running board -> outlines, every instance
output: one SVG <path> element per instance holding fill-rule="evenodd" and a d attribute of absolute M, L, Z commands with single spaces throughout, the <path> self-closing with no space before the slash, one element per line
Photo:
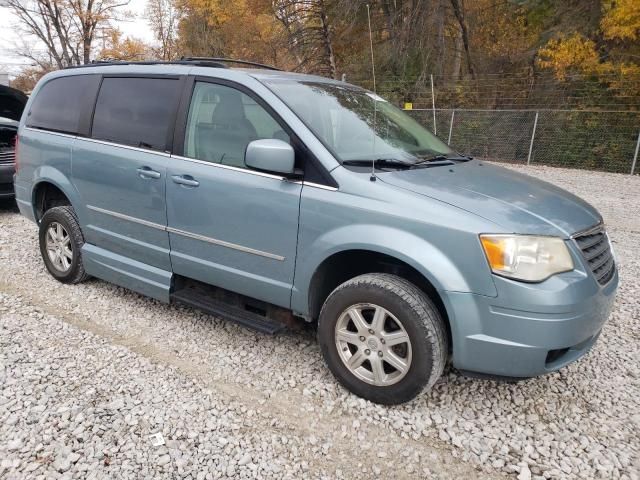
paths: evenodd
<path fill-rule="evenodd" d="M 181 303 L 200 310 L 217 317 L 234 322 L 244 327 L 266 334 L 273 335 L 280 332 L 286 328 L 286 326 L 259 314 L 253 313 L 239 306 L 232 305 L 221 300 L 214 298 L 207 289 L 188 287 L 172 292 L 170 296 L 172 302 Z"/>

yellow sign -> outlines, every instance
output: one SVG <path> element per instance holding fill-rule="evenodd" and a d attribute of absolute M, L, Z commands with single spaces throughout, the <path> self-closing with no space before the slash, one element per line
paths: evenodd
<path fill-rule="evenodd" d="M 413 108 L 413 104 L 409 102 L 405 102 L 404 105 L 404 110 L 412 110 Z"/>

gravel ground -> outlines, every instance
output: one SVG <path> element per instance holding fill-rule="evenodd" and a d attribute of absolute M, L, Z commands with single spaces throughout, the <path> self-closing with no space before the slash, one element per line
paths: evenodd
<path fill-rule="evenodd" d="M 77 286 L 63 286 L 47 275 L 39 256 L 35 226 L 8 208 L 0 209 L 0 467 L 1 478 L 217 478 L 221 477 L 258 478 L 467 478 L 603 478 L 640 479 L 640 331 L 638 321 L 640 314 L 640 177 L 536 167 L 519 169 L 557 184 L 592 202 L 603 213 L 616 250 L 622 281 L 614 311 L 593 351 L 580 361 L 556 373 L 514 384 L 466 379 L 450 368 L 430 392 L 401 407 L 380 407 L 353 396 L 337 384 L 325 366 L 313 335 L 307 332 L 265 337 L 190 309 L 165 305 L 96 279 Z M 154 446 L 150 434 L 162 433 L 164 445 Z"/>

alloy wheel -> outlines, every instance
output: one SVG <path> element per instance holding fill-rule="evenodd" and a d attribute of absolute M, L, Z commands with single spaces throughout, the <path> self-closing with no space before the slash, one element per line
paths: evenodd
<path fill-rule="evenodd" d="M 45 245 L 48 257 L 51 263 L 55 269 L 62 273 L 66 272 L 71 268 L 73 260 L 73 250 L 71 241 L 71 237 L 63 225 L 57 222 L 52 222 L 47 229 L 45 240 Z"/>
<path fill-rule="evenodd" d="M 375 386 L 386 386 L 395 384 L 405 377 L 411 367 L 412 353 L 410 337 L 402 324 L 394 315 L 384 308 L 378 305 L 367 303 L 350 306 L 340 316 L 335 328 L 335 343 L 341 359 L 349 371 L 359 379 Z"/>

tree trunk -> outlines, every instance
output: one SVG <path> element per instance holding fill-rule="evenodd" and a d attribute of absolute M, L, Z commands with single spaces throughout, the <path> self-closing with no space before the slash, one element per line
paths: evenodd
<path fill-rule="evenodd" d="M 319 6 L 320 8 L 320 15 L 322 36 L 325 52 L 326 57 L 329 64 L 331 78 L 337 79 L 337 70 L 335 60 L 335 56 L 330 33 L 330 29 L 325 9 L 324 2 L 321 1 Z"/>
<path fill-rule="evenodd" d="M 462 34 L 459 29 L 455 37 L 454 56 L 452 66 L 452 78 L 455 82 L 460 78 L 462 58 L 462 51 L 463 47 Z"/>
<path fill-rule="evenodd" d="M 459 24 L 466 57 L 467 62 L 468 70 L 472 78 L 475 79 L 475 73 L 471 57 L 469 45 L 469 40 L 468 31 L 465 20 L 464 15 L 462 0 L 450 0 L 457 20 Z"/>

